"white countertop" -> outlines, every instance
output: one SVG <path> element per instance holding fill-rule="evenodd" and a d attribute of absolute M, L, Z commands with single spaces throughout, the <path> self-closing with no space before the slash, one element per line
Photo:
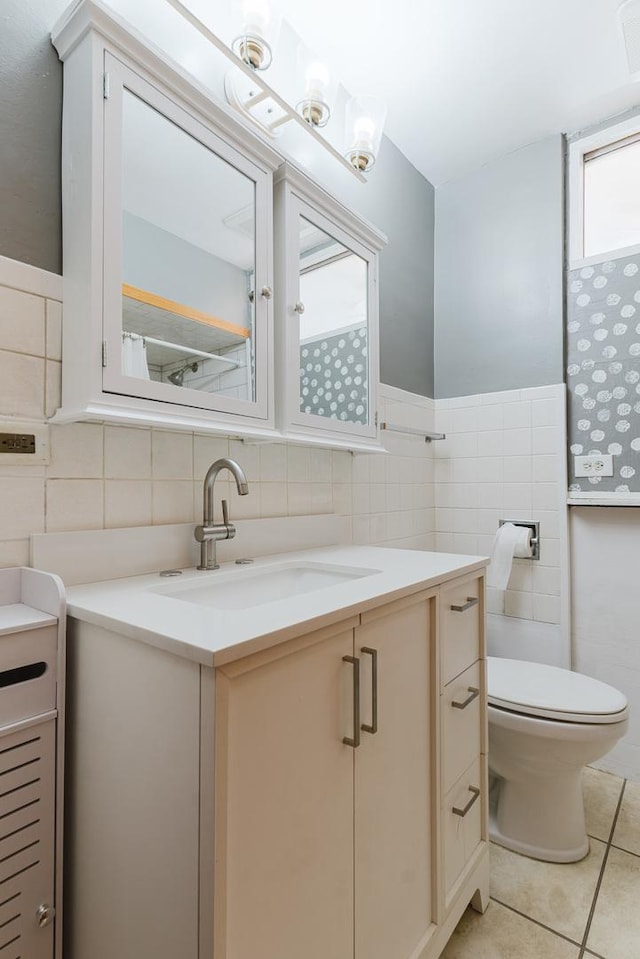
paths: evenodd
<path fill-rule="evenodd" d="M 342 620 L 356 613 L 483 568 L 489 562 L 486 557 L 363 546 L 334 546 L 264 557 L 245 567 L 226 562 L 216 571 L 184 570 L 180 577 L 164 578 L 154 574 L 75 586 L 67 589 L 68 613 L 74 618 L 141 641 L 210 667 L 223 664 Z M 373 570 L 372 574 L 294 596 L 240 609 L 219 609 L 180 599 L 180 590 L 222 577 L 229 582 L 252 576 L 262 569 L 297 563 L 316 563 Z M 155 591 L 166 589 L 167 596 Z"/>

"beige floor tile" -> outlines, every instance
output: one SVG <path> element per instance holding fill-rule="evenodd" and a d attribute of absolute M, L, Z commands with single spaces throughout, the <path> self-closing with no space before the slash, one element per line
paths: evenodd
<path fill-rule="evenodd" d="M 583 790 L 587 831 L 589 836 L 608 842 L 614 817 L 623 783 L 623 779 L 587 766 L 583 771 Z"/>
<path fill-rule="evenodd" d="M 579 943 L 583 937 L 606 845 L 592 838 L 590 853 L 581 862 L 568 864 L 547 863 L 527 858 L 495 845 L 491 846 L 491 895 L 496 899 Z"/>
<path fill-rule="evenodd" d="M 640 783 L 628 781 L 626 787 L 613 839 L 613 844 L 640 856 Z M 640 944 L 637 951 L 640 955 Z"/>
<path fill-rule="evenodd" d="M 603 881 L 601 886 L 587 943 L 587 947 L 607 959 L 637 959 L 640 954 L 640 912 L 638 908 L 640 901 L 640 858 L 611 847 L 604 874 Z"/>
<path fill-rule="evenodd" d="M 481 915 L 470 909 L 465 912 L 440 959 L 578 959 L 579 947 L 572 944 L 495 902 L 491 902 L 485 914 Z"/>

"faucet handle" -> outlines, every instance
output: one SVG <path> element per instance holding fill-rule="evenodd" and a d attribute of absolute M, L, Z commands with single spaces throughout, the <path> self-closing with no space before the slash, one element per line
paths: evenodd
<path fill-rule="evenodd" d="M 222 499 L 222 505 L 223 521 L 224 525 L 229 526 L 230 524 L 229 512 L 228 507 L 228 503 L 226 499 Z"/>

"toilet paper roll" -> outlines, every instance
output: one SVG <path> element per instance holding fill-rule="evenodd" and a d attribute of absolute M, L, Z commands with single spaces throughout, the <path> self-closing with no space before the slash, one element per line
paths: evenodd
<path fill-rule="evenodd" d="M 531 542 L 532 532 L 530 528 L 509 523 L 505 523 L 499 529 L 495 537 L 492 549 L 490 562 L 487 573 L 487 586 L 502 590 L 506 590 L 511 572 L 514 557 L 523 558 L 530 558 L 533 552 Z"/>

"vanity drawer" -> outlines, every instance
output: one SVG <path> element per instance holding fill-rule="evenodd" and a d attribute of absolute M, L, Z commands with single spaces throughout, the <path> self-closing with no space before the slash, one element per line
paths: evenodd
<path fill-rule="evenodd" d="M 10 633 L 0 636 L 0 726 L 53 710 L 56 706 L 57 626 L 46 626 L 38 628 Z"/>
<path fill-rule="evenodd" d="M 480 793 L 483 786 L 481 775 L 481 761 L 478 757 L 475 762 L 467 769 L 445 796 L 443 812 L 445 887 L 445 894 L 448 895 L 482 840 L 482 813 L 485 797 Z"/>
<path fill-rule="evenodd" d="M 442 589 L 440 595 L 440 614 L 441 658 L 442 668 L 441 681 L 443 686 L 481 657 L 481 621 L 483 610 L 482 578 L 459 580 Z"/>
<path fill-rule="evenodd" d="M 442 757 L 443 792 L 447 792 L 464 772 L 479 756 L 482 748 L 482 737 L 481 709 L 484 692 L 483 662 L 477 661 L 447 685 L 441 696 L 443 739 Z"/>

